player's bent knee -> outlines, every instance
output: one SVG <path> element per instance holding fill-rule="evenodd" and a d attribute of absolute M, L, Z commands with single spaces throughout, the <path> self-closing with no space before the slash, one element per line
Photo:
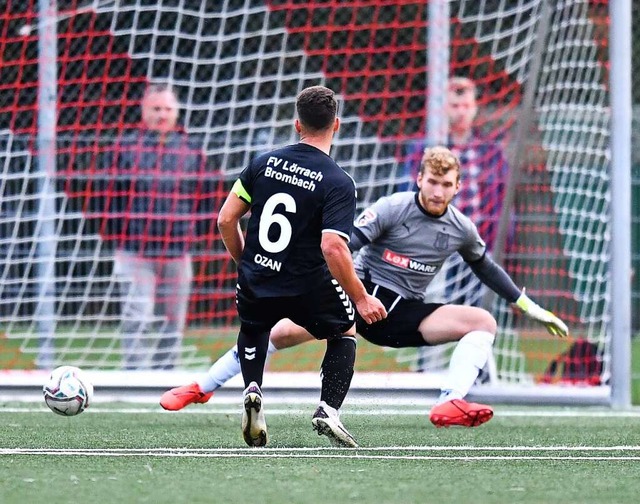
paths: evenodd
<path fill-rule="evenodd" d="M 477 320 L 474 321 L 474 326 L 471 330 L 485 331 L 494 335 L 497 331 L 497 323 L 495 319 L 491 313 L 486 310 L 481 308 L 477 308 L 476 315 Z"/>
<path fill-rule="evenodd" d="M 280 350 L 292 347 L 309 341 L 314 340 L 313 336 L 300 326 L 297 325 L 288 319 L 283 319 L 276 324 L 272 329 L 270 333 L 270 340 L 276 349 Z"/>

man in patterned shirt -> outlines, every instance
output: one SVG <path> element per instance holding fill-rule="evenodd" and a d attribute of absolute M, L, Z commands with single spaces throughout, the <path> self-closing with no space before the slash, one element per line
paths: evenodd
<path fill-rule="evenodd" d="M 447 146 L 459 159 L 463 170 L 462 186 L 452 202 L 455 206 L 475 223 L 489 250 L 493 250 L 496 237 L 508 171 L 508 164 L 498 139 L 485 134 L 474 125 L 478 111 L 477 88 L 473 80 L 465 77 L 452 77 L 448 82 L 447 111 L 449 131 Z M 446 286 L 443 293 L 439 282 L 435 282 L 429 295 L 435 294 L 434 289 L 444 302 L 480 306 L 485 290 L 482 284 L 458 256 L 454 255 L 445 264 L 443 273 Z M 416 142 L 411 148 L 405 162 L 406 174 L 416 175 L 425 146 L 424 142 Z"/>
<path fill-rule="evenodd" d="M 425 150 L 417 180 L 418 192 L 400 192 L 380 199 L 356 218 L 350 249 L 360 251 L 355 260 L 356 271 L 368 292 L 380 299 L 387 310 L 388 318 L 370 325 L 357 320 L 357 330 L 362 337 L 377 345 L 391 347 L 429 347 L 457 341 L 439 399 L 430 412 L 430 421 L 438 427 L 456 425 L 470 427 L 479 425 L 491 419 L 494 413 L 490 406 L 468 402 L 464 399 L 490 355 L 497 327 L 496 321 L 488 311 L 478 307 L 424 302 L 424 292 L 447 258 L 458 252 L 483 283 L 535 320 L 545 325 L 550 333 L 562 337 L 568 335 L 568 328 L 558 317 L 540 307 L 518 288 L 504 270 L 491 259 L 474 223 L 450 203 L 460 188 L 460 162 L 446 147 L 434 147 Z M 160 398 L 164 409 L 177 410 L 193 402 L 201 402 L 205 394 L 210 393 L 238 372 L 237 351 L 232 349 L 213 364 L 208 374 L 196 383 L 168 391 Z M 270 351 L 287 348 L 312 339 L 308 333 L 288 320 L 282 320 L 272 329 Z"/>
<path fill-rule="evenodd" d="M 203 154 L 201 139 L 189 134 L 177 123 L 179 104 L 174 90 L 166 84 L 152 84 L 146 89 L 142 102 L 142 125 L 123 135 L 106 153 L 97 187 L 102 194 L 108 221 L 107 237 L 116 243 L 114 273 L 119 284 L 121 299 L 123 365 L 124 369 L 172 369 L 178 364 L 187 315 L 193 275 L 192 251 L 197 241 L 198 223 L 214 218 L 214 186 L 220 179 L 217 173 L 210 169 Z"/>

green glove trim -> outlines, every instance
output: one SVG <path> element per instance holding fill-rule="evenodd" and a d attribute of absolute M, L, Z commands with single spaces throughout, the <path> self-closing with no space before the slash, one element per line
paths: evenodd
<path fill-rule="evenodd" d="M 531 307 L 531 306 L 535 304 L 525 293 L 524 290 L 521 295 L 517 300 L 515 304 L 524 312 L 528 312 Z"/>

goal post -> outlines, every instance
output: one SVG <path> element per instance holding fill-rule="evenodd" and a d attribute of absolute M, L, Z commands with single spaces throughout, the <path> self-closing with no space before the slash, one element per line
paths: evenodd
<path fill-rule="evenodd" d="M 631 403 L 631 299 L 629 281 L 632 276 L 631 257 L 632 248 L 630 228 L 631 214 L 631 135 L 631 59 L 626 56 L 631 53 L 631 2 L 626 0 L 611 5 L 611 32 L 617 35 L 611 38 L 610 54 L 611 58 L 611 156 L 612 198 L 611 215 L 612 225 L 611 236 L 612 240 L 610 278 L 613 302 L 611 308 L 612 352 L 612 393 L 611 402 L 614 407 L 619 409 L 629 407 Z"/>
<path fill-rule="evenodd" d="M 443 29 L 430 12 L 447 12 L 449 75 L 474 79 L 480 108 L 474 125 L 492 147 L 477 151 L 491 157 L 499 147 L 519 171 L 507 200 L 498 202 L 505 180 L 477 172 L 485 187 L 483 207 L 502 211 L 504 244 L 496 251 L 510 275 L 540 304 L 558 314 L 572 329 L 567 341 L 556 339 L 497 299 L 489 306 L 499 323 L 490 380 L 473 388 L 473 397 L 509 402 L 624 403 L 625 399 L 612 399 L 611 383 L 629 381 L 631 371 L 614 369 L 614 349 L 622 350 L 628 324 L 612 332 L 612 276 L 623 274 L 625 258 L 612 260 L 612 235 L 618 202 L 611 177 L 612 104 L 621 104 L 609 68 L 608 39 L 620 36 L 609 27 L 609 2 L 603 0 L 553 1 L 451 0 L 443 11 L 426 0 L 387 0 L 327 2 L 277 0 L 213 2 L 190 0 L 57 1 L 57 12 L 47 14 L 39 0 L 9 3 L 0 37 L 4 57 L 0 90 L 1 196 L 0 247 L 5 258 L 0 274 L 0 385 L 15 387 L 37 381 L 52 365 L 73 364 L 94 373 L 97 389 L 125 385 L 142 389 L 172 385 L 205 369 L 232 344 L 238 327 L 234 301 L 235 269 L 215 227 L 216 212 L 237 175 L 254 155 L 297 140 L 292 125 L 296 95 L 308 85 L 325 84 L 339 93 L 342 125 L 331 154 L 357 182 L 359 210 L 399 189 L 412 188 L 417 148 L 437 122 L 428 110 L 443 100 L 428 91 L 439 88 L 429 80 L 442 73 L 432 35 Z M 208 183 L 196 184 L 193 195 L 205 209 L 193 217 L 193 232 L 189 238 L 193 277 L 185 332 L 176 369 L 161 372 L 122 370 L 123 292 L 114 268 L 119 233 L 112 226 L 114 220 L 128 221 L 129 214 L 110 215 L 104 202 L 117 197 L 132 197 L 104 172 L 103 160 L 140 122 L 140 99 L 151 81 L 170 84 L 180 99 L 180 122 L 206 161 Z M 436 389 L 449 361 L 450 347 L 438 352 L 384 349 L 360 342 L 354 386 L 368 391 L 373 377 L 392 390 Z M 316 378 L 324 347 L 310 343 L 275 356 L 268 368 L 277 383 L 292 383 L 280 373 L 295 373 L 295 382 L 318 388 Z M 457 276 L 446 274 L 438 285 L 453 300 L 469 294 L 469 286 Z M 144 341 L 152 348 L 166 319 L 154 313 L 146 314 Z M 54 153 L 47 151 L 45 130 L 52 92 L 55 97 Z M 548 29 L 542 54 L 535 49 L 546 4 Z M 494 234 L 498 227 L 495 215 L 478 223 L 482 233 Z M 517 135 L 520 114 L 526 114 L 530 126 Z M 482 160 L 465 159 L 467 166 L 482 166 Z M 524 110 L 525 93 L 532 105 Z M 54 81 L 41 75 L 46 68 Z"/>

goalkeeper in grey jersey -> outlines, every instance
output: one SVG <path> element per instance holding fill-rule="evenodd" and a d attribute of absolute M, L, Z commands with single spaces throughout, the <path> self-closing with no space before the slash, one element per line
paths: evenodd
<path fill-rule="evenodd" d="M 513 303 L 529 316 L 545 325 L 552 335 L 563 337 L 569 332 L 567 326 L 553 314 L 534 303 L 486 253 L 486 247 L 474 224 L 450 203 L 460 186 L 460 164 L 458 159 L 444 146 L 425 149 L 417 179 L 418 192 L 400 192 L 380 199 L 357 218 L 350 245 L 353 251 L 360 251 L 355 260 L 355 267 L 368 292 L 381 300 L 389 314 L 386 319 L 369 325 L 361 321 L 357 322 L 357 330 L 362 337 L 377 345 L 391 347 L 410 347 L 433 346 L 457 341 L 439 399 L 430 412 L 430 421 L 437 426 L 460 425 L 470 427 L 479 425 L 491 419 L 494 412 L 490 406 L 464 401 L 465 397 L 491 353 L 497 327 L 496 321 L 488 311 L 474 306 L 447 305 L 423 302 L 423 293 L 448 257 L 457 252 L 470 266 L 479 279 L 507 301 Z M 214 390 L 240 371 L 236 350 L 232 349 L 220 358 L 198 382 L 167 391 L 159 401 L 165 409 L 176 410 L 195 402 L 206 402 Z M 281 321 L 271 330 L 269 352 L 286 348 L 315 339 L 302 328 L 285 319 Z"/>

